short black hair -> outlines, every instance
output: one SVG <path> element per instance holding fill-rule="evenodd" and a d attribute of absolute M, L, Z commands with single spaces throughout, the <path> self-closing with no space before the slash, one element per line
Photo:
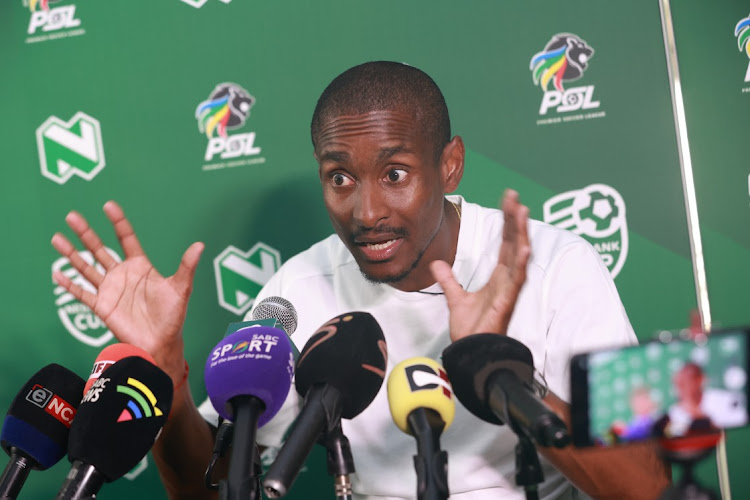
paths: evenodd
<path fill-rule="evenodd" d="M 317 148 L 319 133 L 324 122 L 337 116 L 362 114 L 373 111 L 396 110 L 409 112 L 415 117 L 417 125 L 425 134 L 426 138 L 433 143 L 437 162 L 444 147 L 450 140 L 451 135 L 449 114 L 443 94 L 432 78 L 421 70 L 403 63 L 387 61 L 372 61 L 350 68 L 335 78 L 325 89 L 318 100 L 311 123 L 311 135 L 313 146 Z"/>

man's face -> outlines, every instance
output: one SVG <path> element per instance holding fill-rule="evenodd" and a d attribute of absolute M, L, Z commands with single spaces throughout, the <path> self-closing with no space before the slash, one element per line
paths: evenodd
<path fill-rule="evenodd" d="M 433 283 L 427 264 L 436 258 L 448 259 L 441 239 L 434 241 L 442 225 L 445 181 L 432 144 L 420 132 L 420 128 L 411 114 L 397 111 L 376 111 L 358 115 L 337 117 L 324 122 L 318 138 L 315 155 L 318 161 L 324 201 L 335 230 L 354 257 L 365 277 L 371 281 L 392 283 L 401 290 L 415 290 Z"/>
<path fill-rule="evenodd" d="M 675 375 L 673 380 L 675 389 L 679 400 L 694 403 L 700 402 L 702 396 L 704 381 L 704 376 L 696 370 L 686 367 L 678 371 Z"/>

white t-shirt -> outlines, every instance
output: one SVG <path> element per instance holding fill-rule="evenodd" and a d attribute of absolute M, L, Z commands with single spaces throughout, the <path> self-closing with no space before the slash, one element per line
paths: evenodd
<path fill-rule="evenodd" d="M 550 389 L 564 400 L 570 401 L 569 360 L 574 353 L 637 342 L 609 273 L 596 251 L 583 239 L 567 231 L 536 221 L 528 222 L 532 253 L 526 277 L 508 328 L 508 335 L 524 343 L 532 351 L 535 367 L 544 374 Z M 386 379 L 395 364 L 415 356 L 425 356 L 440 361 L 442 350 L 449 345 L 449 310 L 438 283 L 421 292 L 403 292 L 388 285 L 368 283 L 360 273 L 357 262 L 335 234 L 288 260 L 262 290 L 255 303 L 270 295 L 288 299 L 298 311 L 298 327 L 292 338 L 300 350 L 318 327 L 337 315 L 351 311 L 368 311 L 380 323 L 387 343 L 388 357 Z M 457 400 L 455 422 L 441 435 L 440 446 L 448 452 L 449 487 L 452 499 L 524 499 L 524 492 L 515 486 L 515 436 L 508 427 L 488 424 L 471 415 Z M 416 454 L 416 439 L 399 431 L 391 419 L 385 382 L 371 405 L 352 420 L 342 420 L 342 428 L 350 443 L 357 473 L 352 476 L 353 489 L 360 499 L 415 498 L 416 478 L 412 457 Z M 461 204 L 462 213 L 456 257 L 452 269 L 459 283 L 468 291 L 476 291 L 485 284 L 497 264 L 504 219 L 501 211 L 484 208 L 455 196 L 448 198 Z M 258 443 L 277 447 L 296 413 L 299 399 L 293 388 L 280 413 L 258 432 Z M 574 498 L 572 486 L 541 456 L 546 481 L 539 487 L 540 498 Z M 217 417 L 207 400 L 200 409 L 209 422 Z"/>

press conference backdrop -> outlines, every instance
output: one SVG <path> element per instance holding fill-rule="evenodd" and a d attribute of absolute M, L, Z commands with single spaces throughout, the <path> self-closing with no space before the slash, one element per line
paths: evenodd
<path fill-rule="evenodd" d="M 86 0 L 7 0 L 0 5 L 0 88 L 3 98 L 2 252 L 4 328 L 0 335 L 0 401 L 5 409 L 20 386 L 38 367 L 56 361 L 85 376 L 98 352 L 114 339 L 99 319 L 51 281 L 51 270 L 60 269 L 77 279 L 68 262 L 57 255 L 48 241 L 56 230 L 67 231 L 63 217 L 72 208 L 84 214 L 117 256 L 123 255 L 100 208 L 107 199 L 119 200 L 133 223 L 148 254 L 162 274 L 173 274 L 186 247 L 197 239 L 206 243 L 184 331 L 191 386 L 198 402 L 206 396 L 200 367 L 228 324 L 247 311 L 261 286 L 283 261 L 332 232 L 322 201 L 308 127 L 317 97 L 329 81 L 346 68 L 368 60 L 399 60 L 426 70 L 445 92 L 455 134 L 463 135 L 467 148 L 466 172 L 458 193 L 485 206 L 496 206 L 505 187 L 518 190 L 534 217 L 575 231 L 594 244 L 611 271 L 636 333 L 644 340 L 659 330 L 685 327 L 696 300 L 680 168 L 658 2 L 651 0 L 612 3 L 583 0 L 564 2 L 473 2 L 470 7 L 442 0 L 419 4 L 398 2 L 243 2 L 239 0 L 180 0 L 113 2 Z M 744 151 L 749 93 L 747 39 L 734 30 L 750 12 L 745 1 L 703 2 L 690 0 L 673 8 L 705 246 L 711 307 L 722 326 L 750 322 L 740 283 L 748 278 L 748 182 Z M 107 499 L 164 495 L 150 455 L 127 478 L 103 487 Z M 321 451 L 317 451 L 294 487 L 293 498 L 333 495 Z M 742 429 L 728 433 L 733 493 L 738 499 L 750 495 L 750 482 L 740 474 L 750 435 Z M 33 472 L 23 490 L 23 498 L 49 498 L 57 491 L 70 465 L 63 463 L 46 472 Z M 715 466 L 704 465 L 701 479 L 716 488 Z"/>

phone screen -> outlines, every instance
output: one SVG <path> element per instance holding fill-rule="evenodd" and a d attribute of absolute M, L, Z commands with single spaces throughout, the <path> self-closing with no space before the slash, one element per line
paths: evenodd
<path fill-rule="evenodd" d="M 748 424 L 748 331 L 745 327 L 718 331 L 694 340 L 650 341 L 640 345 L 575 355 L 571 364 L 573 441 L 576 446 L 608 445 L 638 441 L 654 437 L 673 438 L 713 432 L 721 429 L 741 427 Z"/>

